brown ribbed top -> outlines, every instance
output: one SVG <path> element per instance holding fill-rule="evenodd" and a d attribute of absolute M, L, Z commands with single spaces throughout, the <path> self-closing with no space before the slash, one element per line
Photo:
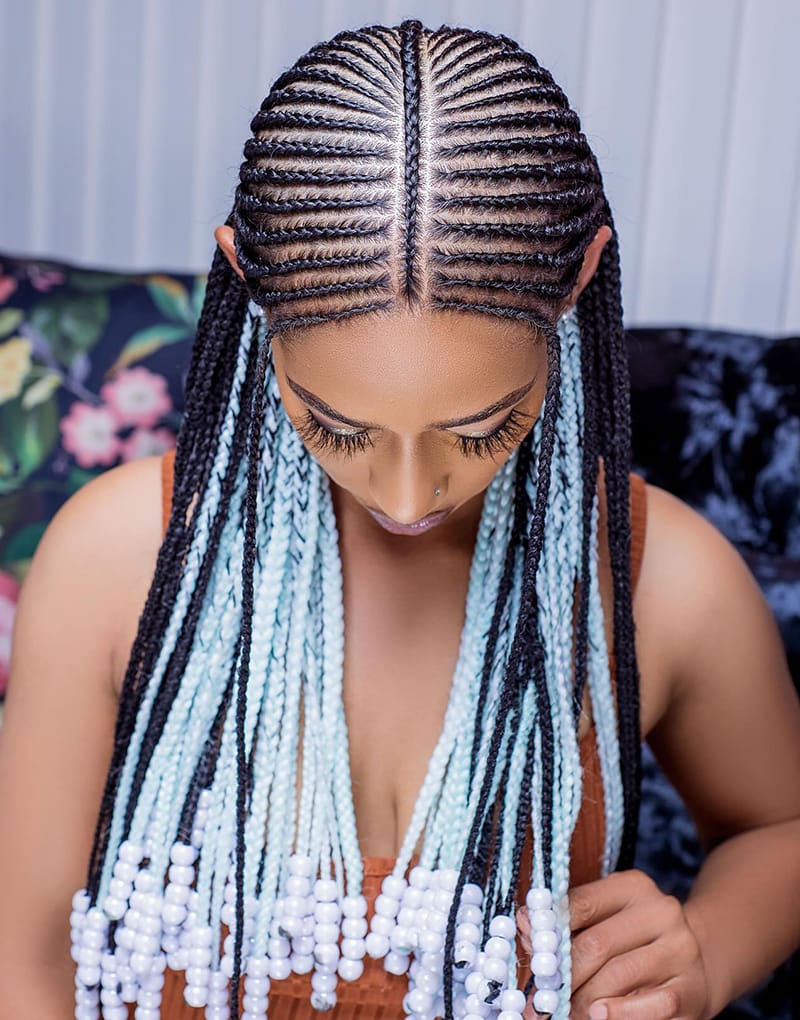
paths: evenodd
<path fill-rule="evenodd" d="M 583 772 L 583 800 L 571 845 L 570 877 L 573 886 L 600 878 L 605 835 L 602 779 L 595 730 L 593 724 L 579 743 Z M 355 982 L 338 981 L 336 1007 L 325 1015 L 334 1020 L 398 1020 L 405 1015 L 401 1003 L 408 986 L 407 976 L 395 976 L 385 971 L 381 960 L 364 957 L 364 974 Z M 287 979 L 273 982 L 269 993 L 268 1020 L 313 1020 L 322 1016 L 310 1006 L 311 985 L 310 975 L 293 974 Z M 635 590 L 641 566 L 646 528 L 646 486 L 641 476 L 631 474 L 631 561 L 632 585 Z M 168 969 L 162 994 L 161 1020 L 202 1020 L 205 1010 L 188 1006 L 183 1000 L 184 976 Z M 371 918 L 383 878 L 392 872 L 395 857 L 364 857 L 364 880 L 362 890 L 368 904 L 367 918 Z M 162 520 L 165 533 L 170 517 L 175 450 L 170 450 L 162 456 Z M 530 835 L 523 850 L 520 874 L 530 874 L 531 842 Z M 520 888 L 517 901 L 522 905 L 527 889 Z M 129 1019 L 134 1020 L 134 1006 L 129 1006 Z M 524 955 L 518 944 L 518 956 Z M 612 683 L 614 678 L 612 655 Z"/>

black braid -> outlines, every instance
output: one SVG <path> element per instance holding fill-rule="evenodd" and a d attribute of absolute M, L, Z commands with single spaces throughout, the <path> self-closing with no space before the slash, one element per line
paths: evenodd
<path fill-rule="evenodd" d="M 537 464 L 530 434 L 519 447 L 512 535 L 491 620 L 479 689 L 485 697 L 513 584 L 515 556 L 522 557 L 523 602 L 511 641 L 485 770 L 445 936 L 445 1014 L 452 1019 L 452 968 L 456 909 L 465 882 L 486 880 L 498 866 L 496 847 L 505 805 L 489 803 L 492 791 L 508 772 L 523 693 L 530 688 L 536 698 L 537 726 L 529 738 L 519 809 L 514 820 L 513 891 L 531 814 L 535 740 L 541 740 L 543 869 L 549 883 L 552 872 L 551 827 L 556 753 L 536 595 L 555 433 L 560 366 L 556 319 L 577 279 L 586 249 L 602 223 L 613 230 L 597 272 L 578 300 L 582 347 L 584 430 L 582 450 L 583 544 L 576 609 L 575 722 L 586 684 L 591 517 L 601 465 L 605 486 L 614 603 L 613 634 L 625 815 L 619 868 L 632 862 L 638 812 L 640 753 L 638 681 L 631 602 L 629 489 L 630 429 L 618 242 L 596 158 L 564 93 L 536 59 L 507 37 L 443 26 L 434 33 L 409 20 L 397 28 L 368 27 L 317 45 L 280 76 L 251 121 L 229 223 L 244 283 L 219 251 L 215 253 L 186 383 L 186 410 L 176 451 L 172 511 L 125 676 L 110 766 L 94 840 L 86 886 L 94 903 L 106 854 L 119 776 L 180 587 L 182 568 L 192 542 L 231 395 L 248 298 L 269 308 L 272 334 L 395 309 L 454 310 L 525 322 L 534 341 L 547 343 L 548 377 Z M 253 769 L 245 754 L 244 715 L 252 634 L 257 478 L 265 367 L 254 343 L 248 362 L 231 451 L 198 580 L 148 719 L 128 801 L 121 809 L 127 827 L 189 655 L 226 520 L 239 513 L 245 532 L 241 629 L 232 673 L 181 812 L 180 833 L 189 833 L 199 793 L 213 778 L 224 719 L 237 700 L 236 923 L 232 1001 L 237 1005 L 242 967 L 244 832 Z M 246 505 L 232 506 L 237 467 L 246 456 L 248 465 Z M 536 503 L 531 507 L 525 484 L 536 466 Z M 482 734 L 475 727 L 470 782 L 474 776 Z"/>

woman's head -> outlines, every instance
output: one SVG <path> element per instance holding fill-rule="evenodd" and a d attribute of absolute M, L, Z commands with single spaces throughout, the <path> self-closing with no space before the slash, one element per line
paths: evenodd
<path fill-rule="evenodd" d="M 611 223 L 598 166 L 564 93 L 532 55 L 505 37 L 446 27 L 431 31 L 412 21 L 393 29 L 378 27 L 343 33 L 313 49 L 278 79 L 250 124 L 254 136 L 246 142 L 231 220 L 237 257 L 252 298 L 269 308 L 272 332 L 315 321 L 392 308 L 472 310 L 525 320 L 543 334 L 552 329 L 574 286 L 586 251 L 602 223 Z"/>
<path fill-rule="evenodd" d="M 201 812 L 209 823 L 198 864 L 199 916 L 216 924 L 231 855 L 235 864 L 236 938 L 232 971 L 235 991 L 241 974 L 245 897 L 260 898 L 259 933 L 266 931 L 286 874 L 284 837 L 263 843 L 267 809 L 279 832 L 315 840 L 316 860 L 344 860 L 348 884 L 361 870 L 349 792 L 341 692 L 344 642 L 337 523 L 326 481 L 296 437 L 315 397 L 329 406 L 316 419 L 337 427 L 336 413 L 375 427 L 376 444 L 349 458 L 314 449 L 328 474 L 360 502 L 406 523 L 449 504 L 462 510 L 489 485 L 476 545 L 457 678 L 461 713 L 435 765 L 443 770 L 418 821 L 436 842 L 433 857 L 459 869 L 456 898 L 466 882 L 486 884 L 487 914 L 511 911 L 526 832 L 533 828 L 536 879 L 563 897 L 569 881 L 569 844 L 581 799 L 576 727 L 586 683 L 591 679 L 606 790 L 604 866 L 630 865 L 636 833 L 640 741 L 630 582 L 628 395 L 617 242 L 597 163 L 561 90 L 534 58 L 501 36 L 409 23 L 345 34 L 315 48 L 277 81 L 253 123 L 227 231 L 221 227 L 187 379 L 186 410 L 176 453 L 171 519 L 131 656 L 87 884 L 91 901 L 108 889 L 121 837 L 152 841 L 158 879 L 167 867 L 169 839 L 187 840 Z M 456 446 L 480 429 L 442 421 L 476 413 L 514 392 L 518 434 L 493 458 L 468 457 Z M 602 459 L 613 582 L 617 720 L 597 580 L 597 480 Z M 293 789 L 300 692 L 323 712 L 325 727 L 310 722 L 303 738 L 315 748 L 301 825 L 286 790 Z M 447 921 L 445 1003 L 451 998 L 456 899 Z M 568 1010 L 569 976 L 566 972 L 559 1017 Z M 499 427 L 507 410 L 487 419 Z"/>

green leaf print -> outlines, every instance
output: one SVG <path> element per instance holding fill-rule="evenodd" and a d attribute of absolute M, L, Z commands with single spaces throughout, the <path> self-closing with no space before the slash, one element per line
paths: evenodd
<path fill-rule="evenodd" d="M 23 313 L 20 309 L 12 308 L 0 309 L 0 338 L 9 334 L 15 331 L 23 319 Z"/>
<path fill-rule="evenodd" d="M 0 405 L 0 494 L 12 491 L 41 466 L 52 451 L 58 439 L 59 423 L 57 400 L 54 394 L 49 399 L 27 410 L 23 409 L 20 398 Z"/>
<path fill-rule="evenodd" d="M 77 355 L 94 348 L 109 318 L 109 300 L 106 294 L 83 294 L 77 297 L 66 293 L 54 293 L 34 307 L 30 312 L 29 324 L 46 338 L 53 354 L 62 364 L 69 366 Z"/>
<path fill-rule="evenodd" d="M 153 301 L 162 313 L 170 320 L 184 323 L 190 326 L 194 326 L 194 316 L 187 291 L 183 285 L 173 278 L 165 275 L 154 275 L 147 278 L 147 288 Z"/>
<path fill-rule="evenodd" d="M 187 338 L 191 335 L 185 326 L 168 324 L 157 324 L 139 331 L 131 336 L 115 362 L 105 373 L 105 378 L 111 378 L 122 369 L 148 356 L 160 348 Z"/>

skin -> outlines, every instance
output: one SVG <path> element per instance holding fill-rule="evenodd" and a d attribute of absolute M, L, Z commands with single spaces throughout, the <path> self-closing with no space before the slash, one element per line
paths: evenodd
<path fill-rule="evenodd" d="M 646 1019 L 710 1017 L 785 958 L 800 941 L 800 785 L 800 713 L 773 620 L 750 573 L 730 545 L 698 515 L 667 494 L 648 486 L 648 539 L 634 606 L 641 680 L 642 732 L 688 804 L 710 854 L 685 905 L 662 893 L 635 869 L 572 889 L 570 907 L 574 934 L 572 1015 Z M 346 416 L 375 424 L 374 444 L 351 457 L 314 450 L 331 479 L 340 530 L 347 632 L 344 697 L 349 726 L 353 791 L 362 853 L 371 856 L 396 854 L 440 729 L 458 650 L 471 547 L 486 485 L 508 452 L 489 458 L 465 457 L 456 437 L 495 428 L 507 411 L 468 428 L 429 429 L 429 423 L 476 412 L 537 376 L 518 408 L 535 419 L 543 399 L 542 346 L 520 326 L 466 314 L 398 314 L 312 328 L 295 342 L 275 341 L 275 365 L 287 414 L 298 420 L 308 409 L 287 380 L 292 379 Z M 0 754 L 0 1016 L 65 1020 L 72 1015 L 73 968 L 65 923 L 72 892 L 82 885 L 112 744 L 120 687 L 161 544 L 160 459 L 146 458 L 112 469 L 79 490 L 56 514 L 38 547 L 20 596 Z M 400 537 L 382 530 L 365 508 L 375 508 L 400 521 L 415 520 L 444 505 L 455 508 L 444 522 L 424 534 Z M 595 270 L 609 228 L 602 228 L 587 253 L 572 302 Z M 607 549 L 601 535 L 599 562 L 603 600 L 610 604 Z M 228 227 L 214 235 L 237 269 Z"/>

